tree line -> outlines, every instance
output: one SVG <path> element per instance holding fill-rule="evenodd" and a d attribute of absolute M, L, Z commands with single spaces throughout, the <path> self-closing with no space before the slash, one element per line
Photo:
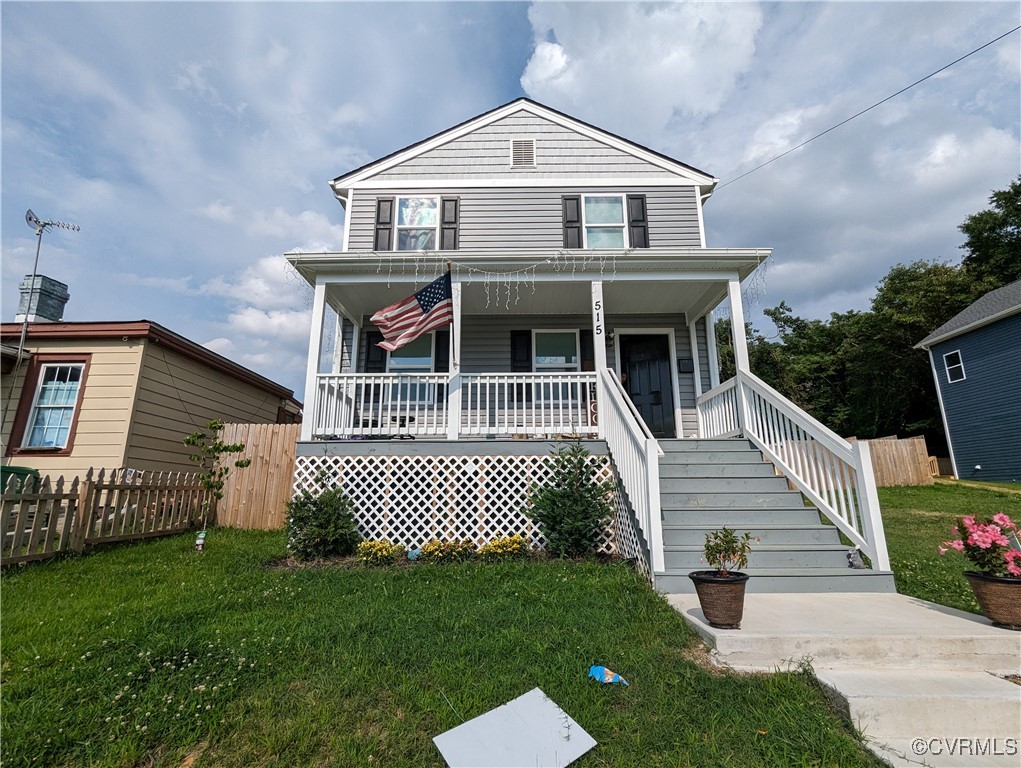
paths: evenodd
<path fill-rule="evenodd" d="M 966 253 L 958 266 L 945 261 L 918 261 L 894 266 L 880 282 L 868 311 L 833 312 L 826 320 L 801 319 L 785 301 L 763 312 L 776 325 L 777 337 L 767 338 L 750 326 L 746 326 L 751 371 L 837 433 L 867 439 L 886 436 L 926 435 L 931 451 L 945 450 L 941 417 L 927 353 L 913 346 L 987 292 L 1021 278 L 1021 175 L 1007 189 L 992 192 L 989 208 L 967 217 L 959 227 L 966 239 L 961 247 Z M 722 381 L 734 375 L 734 365 L 729 319 L 716 323 Z"/>

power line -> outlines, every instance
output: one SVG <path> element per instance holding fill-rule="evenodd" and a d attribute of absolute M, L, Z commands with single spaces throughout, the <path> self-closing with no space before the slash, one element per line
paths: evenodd
<path fill-rule="evenodd" d="M 879 101 L 784 152 L 721 185 L 717 186 L 717 190 L 727 186 L 755 172 L 853 120 L 955 65 L 996 42 L 1021 29 L 1021 24 L 933 72 Z"/>

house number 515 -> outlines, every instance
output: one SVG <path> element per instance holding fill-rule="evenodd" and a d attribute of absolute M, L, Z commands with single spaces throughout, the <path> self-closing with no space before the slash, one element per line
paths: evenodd
<path fill-rule="evenodd" d="M 594 312 L 595 318 L 594 331 L 595 335 L 602 335 L 603 331 L 601 312 L 602 302 L 598 300 L 594 302 Z"/>

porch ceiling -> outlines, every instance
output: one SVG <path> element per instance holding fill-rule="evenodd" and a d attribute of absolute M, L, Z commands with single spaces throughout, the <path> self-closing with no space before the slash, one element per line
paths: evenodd
<path fill-rule="evenodd" d="M 483 279 L 462 284 L 462 314 L 467 315 L 588 315 L 591 311 L 591 290 L 589 282 L 534 282 L 514 279 L 488 282 Z M 615 281 L 604 280 L 602 292 L 607 315 L 686 313 L 690 319 L 699 317 L 718 303 L 726 294 L 726 281 L 640 281 L 619 278 Z M 334 283 L 327 286 L 327 300 L 337 311 L 355 318 L 370 315 L 381 308 L 398 301 L 427 284 L 428 277 L 415 283 L 357 283 Z"/>

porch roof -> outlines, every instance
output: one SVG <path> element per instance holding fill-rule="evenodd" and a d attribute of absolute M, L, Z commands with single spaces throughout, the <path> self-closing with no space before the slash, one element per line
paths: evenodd
<path fill-rule="evenodd" d="M 708 312 L 726 296 L 728 279 L 748 277 L 772 252 L 767 248 L 659 248 L 635 250 L 538 250 L 418 252 L 356 252 L 288 253 L 284 256 L 313 287 L 319 281 L 327 284 L 327 301 L 353 320 L 398 300 L 429 281 L 450 262 L 455 279 L 464 285 L 463 314 L 482 314 L 494 311 L 496 286 L 502 294 L 499 309 L 505 313 L 542 314 L 590 311 L 589 281 L 603 280 L 607 313 L 686 312 L 692 320 Z"/>

